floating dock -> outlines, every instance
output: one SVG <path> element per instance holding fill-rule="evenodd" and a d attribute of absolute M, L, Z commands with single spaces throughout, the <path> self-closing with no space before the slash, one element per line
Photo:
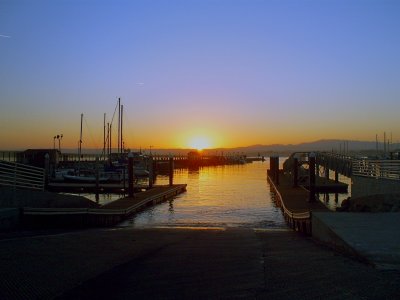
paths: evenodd
<path fill-rule="evenodd" d="M 285 220 L 292 229 L 298 231 L 307 235 L 311 235 L 312 230 L 311 217 L 311 212 L 317 211 L 328 212 L 329 210 L 324 204 L 318 201 L 309 202 L 309 191 L 301 186 L 293 187 L 293 182 L 290 176 L 283 173 L 283 170 L 279 170 L 279 185 L 268 172 L 268 181 L 270 182 L 271 188 L 276 195 L 275 199 L 276 203 L 282 210 Z"/>
<path fill-rule="evenodd" d="M 127 194 L 128 187 L 128 183 L 100 183 L 97 187 L 95 183 L 80 183 L 58 182 L 52 182 L 48 184 L 47 188 L 49 191 L 56 192 L 76 193 L 87 192 L 95 193 L 97 189 L 100 193 L 121 193 L 125 191 Z M 133 189 L 141 191 L 149 189 L 148 185 L 135 184 Z"/>
<path fill-rule="evenodd" d="M 33 227 L 72 227 L 76 228 L 100 226 L 112 226 L 122 221 L 134 213 L 145 208 L 145 207 L 171 199 L 181 193 L 186 191 L 186 184 L 179 184 L 168 186 L 155 186 L 151 189 L 138 193 L 134 194 L 134 197 L 125 197 L 112 202 L 97 208 L 23 208 L 22 215 L 24 227 L 32 228 Z"/>
<path fill-rule="evenodd" d="M 330 179 L 324 177 L 316 176 L 315 188 L 315 192 L 318 193 L 347 193 L 348 191 L 348 184 Z M 302 186 L 308 190 L 309 190 L 309 185 L 308 183 Z"/>

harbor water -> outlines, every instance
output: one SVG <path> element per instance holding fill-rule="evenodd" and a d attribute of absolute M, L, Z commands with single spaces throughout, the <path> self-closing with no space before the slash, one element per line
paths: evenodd
<path fill-rule="evenodd" d="M 277 228 L 286 227 L 281 211 L 273 201 L 273 194 L 267 181 L 266 173 L 269 166 L 269 162 L 255 162 L 247 164 L 206 167 L 192 170 L 184 169 L 174 170 L 174 183 L 187 183 L 187 192 L 180 195 L 174 199 L 158 205 L 148 208 L 144 211 L 140 212 L 122 224 L 122 226 L 143 227 L 240 227 L 263 228 Z M 168 176 L 158 176 L 156 184 L 168 184 Z"/>
<path fill-rule="evenodd" d="M 281 211 L 274 202 L 275 195 L 271 190 L 266 173 L 269 168 L 269 160 L 264 162 L 258 161 L 251 163 L 236 165 L 228 165 L 205 167 L 194 169 L 174 169 L 174 184 L 187 184 L 187 192 L 179 195 L 175 198 L 166 202 L 147 208 L 143 211 L 139 212 L 118 226 L 127 227 L 240 227 L 263 228 L 281 228 L 286 226 Z M 334 210 L 341 205 L 342 201 L 350 195 L 350 179 L 340 175 L 339 181 L 349 184 L 349 193 L 342 194 L 324 193 L 316 195 L 329 209 Z M 102 205 L 126 196 L 125 194 L 100 194 L 97 202 Z M 169 177 L 165 175 L 158 175 L 155 184 L 164 185 L 169 184 Z M 94 194 L 80 194 L 92 201 L 96 201 Z M 280 168 L 286 158 L 282 157 L 280 161 Z M 334 176 L 333 171 L 330 177 Z"/>

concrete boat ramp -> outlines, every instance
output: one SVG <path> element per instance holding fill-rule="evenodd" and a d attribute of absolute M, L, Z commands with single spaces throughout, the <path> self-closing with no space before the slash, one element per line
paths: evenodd
<path fill-rule="evenodd" d="M 21 237 L 0 236 L 0 256 L 2 260 L 0 271 L 0 299 L 289 299 L 397 299 L 400 294 L 400 272 L 382 271 L 339 254 L 291 230 L 256 230 L 248 228 L 202 228 L 198 229 L 154 228 L 143 229 L 121 228 L 97 228 L 56 234 L 50 232 Z"/>
<path fill-rule="evenodd" d="M 312 237 L 324 243 L 338 251 L 351 255 L 358 259 L 373 265 L 377 268 L 384 269 L 393 269 L 400 270 L 400 213 L 360 213 L 342 212 L 338 213 L 334 212 L 314 212 L 312 215 Z"/>
<path fill-rule="evenodd" d="M 335 212 L 328 209 L 319 201 L 309 201 L 309 191 L 303 188 L 293 186 L 291 179 L 287 175 L 280 171 L 279 176 L 278 184 L 270 177 L 268 177 L 270 183 L 273 190 L 276 194 L 276 204 L 281 207 L 286 220 L 289 226 L 303 234 L 311 236 L 314 240 L 323 244 L 339 252 L 350 256 L 360 261 L 370 264 L 377 268 L 385 270 L 395 270 L 400 271 L 400 212 L 394 212 L 373 213 L 361 212 Z"/>

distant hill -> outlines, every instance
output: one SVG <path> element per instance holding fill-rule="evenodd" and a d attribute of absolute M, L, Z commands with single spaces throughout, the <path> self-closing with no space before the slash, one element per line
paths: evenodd
<path fill-rule="evenodd" d="M 318 140 L 318 141 L 296 144 L 288 144 L 254 145 L 246 147 L 240 147 L 227 149 L 227 148 L 212 149 L 211 152 L 213 151 L 222 152 L 220 151 L 245 153 L 249 155 L 256 155 L 259 153 L 262 155 L 273 153 L 282 153 L 286 154 L 294 152 L 311 151 L 328 151 L 343 152 L 347 151 L 352 152 L 365 152 L 376 151 L 376 142 L 368 141 L 354 141 L 332 140 Z M 398 143 L 396 144 L 390 144 L 390 151 L 397 151 L 400 147 Z M 383 143 L 378 143 L 378 147 L 380 151 L 383 151 Z"/>
<path fill-rule="evenodd" d="M 297 144 L 279 144 L 263 145 L 259 144 L 245 147 L 223 148 L 205 149 L 204 153 L 213 155 L 230 154 L 234 153 L 239 154 L 243 153 L 250 156 L 265 155 L 269 155 L 272 153 L 288 154 L 293 152 L 312 151 L 328 151 L 343 152 L 347 151 L 352 152 L 376 152 L 376 143 L 372 141 L 349 141 L 331 139 Z M 157 154 L 166 155 L 170 154 L 177 155 L 185 155 L 193 149 L 183 148 L 179 149 L 170 148 L 172 149 L 152 149 L 152 154 Z M 102 150 L 94 149 L 82 149 L 83 153 L 100 154 Z M 400 148 L 400 143 L 390 144 L 390 150 L 397 152 Z M 76 149 L 64 149 L 63 153 L 76 153 Z M 379 151 L 383 151 L 383 143 L 378 143 Z M 149 154 L 149 149 L 143 149 L 142 152 Z M 132 151 L 138 151 L 141 149 L 132 149 Z"/>

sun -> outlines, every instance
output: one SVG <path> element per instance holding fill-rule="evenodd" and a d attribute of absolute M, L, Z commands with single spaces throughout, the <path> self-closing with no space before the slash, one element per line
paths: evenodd
<path fill-rule="evenodd" d="M 204 149 L 210 148 L 211 144 L 210 140 L 208 138 L 204 137 L 193 137 L 189 142 L 189 147 L 196 149 L 200 151 Z"/>

